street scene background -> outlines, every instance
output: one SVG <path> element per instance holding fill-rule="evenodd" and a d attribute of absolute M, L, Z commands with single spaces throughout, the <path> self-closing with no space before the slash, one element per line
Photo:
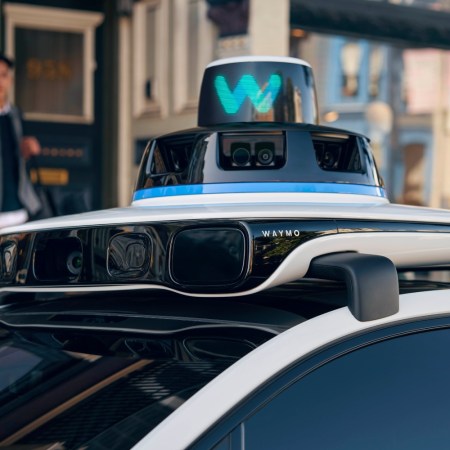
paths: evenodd
<path fill-rule="evenodd" d="M 162 134 L 196 126 L 198 94 L 204 67 L 214 59 L 247 55 L 291 56 L 303 59 L 312 65 L 315 74 L 321 123 L 365 134 L 371 139 L 377 163 L 392 202 L 450 208 L 450 111 L 450 0 L 223 0 L 0 0 L 0 50 L 15 60 L 15 82 L 12 100 L 22 110 L 26 134 L 37 137 L 42 148 L 37 167 L 30 167 L 31 178 L 53 188 L 81 196 L 90 209 L 129 205 L 141 155 L 149 139 Z"/>

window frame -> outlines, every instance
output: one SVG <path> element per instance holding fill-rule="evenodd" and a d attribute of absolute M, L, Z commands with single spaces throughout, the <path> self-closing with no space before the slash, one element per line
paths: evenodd
<path fill-rule="evenodd" d="M 197 31 L 198 43 L 197 53 L 198 57 L 196 73 L 189 73 L 189 64 L 188 59 L 190 34 L 189 25 L 189 13 L 190 1 L 184 0 L 174 0 L 173 7 L 174 15 L 173 56 L 172 67 L 174 68 L 173 75 L 173 109 L 176 114 L 188 113 L 196 110 L 198 105 L 198 94 L 196 98 L 189 98 L 189 82 L 188 77 L 194 76 L 198 77 L 195 81 L 198 86 L 199 91 L 204 69 L 214 58 L 214 52 L 216 44 L 217 34 L 216 28 L 209 20 L 205 20 L 207 15 L 207 4 L 203 1 L 198 1 L 197 17 L 199 20 L 199 27 Z"/>
<path fill-rule="evenodd" d="M 42 6 L 11 4 L 5 4 L 4 9 L 5 14 L 6 42 L 6 53 L 13 56 L 15 52 L 15 29 L 20 28 L 57 32 L 70 32 L 82 35 L 83 65 L 83 83 L 82 114 L 78 115 L 38 112 L 25 112 L 23 117 L 27 120 L 74 123 L 81 123 L 92 124 L 94 120 L 94 74 L 96 69 L 95 52 L 95 35 L 96 29 L 103 21 L 104 17 L 103 13 L 90 12 Z M 14 86 L 10 95 L 14 102 Z"/>
<path fill-rule="evenodd" d="M 164 0 L 144 0 L 133 5 L 133 75 L 133 114 L 135 118 L 139 118 L 148 115 L 160 117 L 167 117 L 169 112 L 169 83 L 167 74 L 169 73 L 169 52 L 170 48 L 169 31 L 169 2 Z M 155 83 L 152 87 L 153 96 L 149 99 L 145 98 L 144 91 L 146 80 L 146 72 L 147 56 L 149 45 L 154 45 L 154 50 L 156 63 L 155 72 Z M 155 20 L 156 26 L 155 33 L 158 37 L 158 42 L 150 43 L 145 40 L 147 23 L 146 24 L 147 12 L 151 9 L 155 9 Z"/>
<path fill-rule="evenodd" d="M 208 430 L 188 448 L 192 450 L 202 450 L 211 449 L 228 436 L 233 437 L 230 441 L 230 450 L 243 450 L 245 446 L 245 421 L 251 416 L 266 405 L 275 397 L 301 379 L 332 361 L 360 349 L 392 339 L 423 332 L 435 331 L 450 328 L 450 314 L 431 318 L 420 317 L 415 320 L 385 325 L 375 329 L 366 330 L 339 340 L 317 350 L 310 354 L 303 357 L 274 377 L 266 382 L 264 386 L 249 395 L 220 421 Z"/>
<path fill-rule="evenodd" d="M 329 72 L 333 74 L 327 89 L 326 96 L 331 107 L 341 112 L 364 112 L 368 103 L 378 101 L 386 102 L 388 100 L 387 83 L 387 69 L 386 62 L 388 57 L 386 45 L 373 41 L 361 39 L 355 39 L 340 37 L 334 37 L 330 39 L 329 46 L 331 57 L 329 61 L 330 65 Z M 347 97 L 342 94 L 342 77 L 345 73 L 341 59 L 341 53 L 343 48 L 350 43 L 358 46 L 361 53 L 361 59 L 357 74 L 359 81 L 359 89 L 357 94 L 353 97 Z M 377 96 L 371 97 L 369 91 L 371 63 L 371 57 L 374 51 L 379 51 L 383 62 L 381 69 L 379 73 L 378 86 L 379 90 Z"/>

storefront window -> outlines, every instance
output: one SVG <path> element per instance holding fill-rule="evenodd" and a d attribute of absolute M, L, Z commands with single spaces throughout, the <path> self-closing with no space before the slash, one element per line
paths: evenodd
<path fill-rule="evenodd" d="M 61 115 L 72 116 L 83 116 L 83 92 L 84 88 L 83 71 L 83 35 L 79 33 L 64 32 L 22 28 L 16 28 L 15 32 L 16 48 L 16 101 L 24 113 Z"/>

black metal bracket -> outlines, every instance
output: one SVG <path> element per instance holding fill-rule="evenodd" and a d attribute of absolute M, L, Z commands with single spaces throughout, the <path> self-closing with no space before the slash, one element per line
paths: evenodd
<path fill-rule="evenodd" d="M 318 257 L 312 261 L 307 275 L 308 277 L 345 282 L 348 294 L 348 307 L 356 319 L 360 321 L 369 321 L 383 318 L 397 313 L 399 309 L 399 287 L 397 273 L 395 266 L 391 260 L 383 256 L 350 252 L 330 254 Z"/>

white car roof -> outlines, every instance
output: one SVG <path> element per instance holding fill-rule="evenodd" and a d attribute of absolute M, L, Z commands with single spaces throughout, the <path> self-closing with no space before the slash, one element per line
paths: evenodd
<path fill-rule="evenodd" d="M 11 233 L 86 226 L 140 223 L 151 223 L 161 221 L 189 220 L 228 219 L 242 220 L 247 219 L 326 219 L 349 219 L 399 221 L 426 223 L 450 223 L 450 210 L 423 208 L 388 203 L 385 199 L 365 195 L 277 193 L 273 194 L 207 194 L 199 196 L 184 196 L 171 198 L 165 198 L 157 203 L 141 203 L 135 206 L 98 211 L 32 222 L 18 227 L 1 229 L 0 235 Z"/>
<path fill-rule="evenodd" d="M 136 445 L 133 450 L 142 450 L 152 448 L 177 450 L 185 449 L 248 395 L 274 376 L 293 363 L 326 345 L 360 332 L 369 331 L 379 327 L 434 316 L 450 314 L 450 290 L 414 293 L 402 295 L 400 299 L 400 309 L 397 314 L 378 320 L 363 322 L 357 321 L 346 307 L 322 315 L 302 323 L 270 340 L 241 359 L 207 385 L 181 406 Z"/>

